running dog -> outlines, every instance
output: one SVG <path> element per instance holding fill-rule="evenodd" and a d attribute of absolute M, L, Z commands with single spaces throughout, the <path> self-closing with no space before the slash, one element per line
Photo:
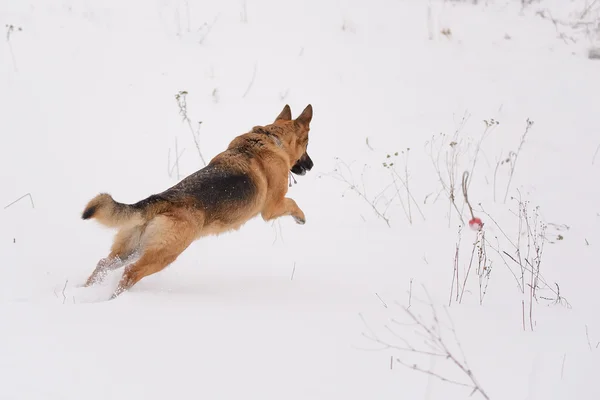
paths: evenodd
<path fill-rule="evenodd" d="M 259 214 L 266 221 L 289 215 L 299 224 L 304 224 L 306 220 L 304 213 L 293 199 L 286 197 L 290 172 L 302 176 L 314 166 L 307 152 L 313 110 L 310 103 L 296 119 L 292 119 L 290 106 L 286 105 L 272 124 L 254 127 L 248 132 L 233 139 L 226 150 L 216 156 L 203 168 L 185 178 L 175 185 L 161 193 L 152 195 L 134 204 L 117 203 L 108 193 L 101 193 L 88 202 L 82 214 L 82 219 L 86 220 L 94 218 L 101 224 L 118 230 L 108 256 L 100 260 L 84 286 L 90 286 L 102 280 L 109 271 L 125 266 L 124 274 L 110 299 L 115 298 L 145 277 L 162 270 L 174 261 L 194 241 L 208 235 L 216 235 L 237 229 Z"/>

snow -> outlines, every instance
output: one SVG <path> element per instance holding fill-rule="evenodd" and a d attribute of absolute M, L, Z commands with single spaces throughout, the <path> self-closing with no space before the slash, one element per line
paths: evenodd
<path fill-rule="evenodd" d="M 598 287 L 599 201 L 598 61 L 587 59 L 589 48 L 599 43 L 593 32 L 553 23 L 535 12 L 546 9 L 562 21 L 575 21 L 591 2 L 538 1 L 522 9 L 520 1 L 394 1 L 282 2 L 258 0 L 208 2 L 192 1 L 0 1 L 0 21 L 8 33 L 0 48 L 0 207 L 0 277 L 0 399 L 159 399 L 163 398 L 358 399 L 467 399 L 473 391 L 402 366 L 395 358 L 468 385 L 471 381 L 450 360 L 411 353 L 374 343 L 373 336 L 393 346 L 427 346 L 409 322 L 403 306 L 433 325 L 426 291 L 436 308 L 450 351 L 461 356 L 445 308 L 471 371 L 490 399 L 600 399 L 600 327 Z M 120 202 L 134 202 L 178 182 L 173 163 L 178 143 L 180 178 L 202 167 L 190 131 L 180 114 L 174 95 L 184 90 L 193 127 L 200 121 L 200 148 L 207 159 L 217 154 L 237 135 L 272 121 L 286 103 L 295 117 L 310 102 L 314 108 L 309 153 L 316 166 L 288 191 L 308 217 L 303 227 L 286 217 L 272 224 L 255 218 L 237 232 L 198 240 L 167 269 L 145 279 L 114 301 L 107 301 L 122 271 L 114 272 L 98 287 L 80 287 L 100 258 L 107 254 L 114 231 L 79 218 L 85 203 L 101 190 L 109 192 Z M 475 263 L 466 283 L 462 304 L 450 299 L 460 222 L 445 193 L 432 161 L 438 157 L 442 180 L 449 183 L 446 157 L 456 156 L 455 197 L 466 224 L 471 217 L 460 190 L 463 171 L 470 171 L 469 199 L 489 241 L 514 257 L 519 230 L 519 197 L 547 228 L 540 271 L 550 287 L 560 286 L 561 305 L 542 299 L 554 294 L 542 286 L 529 318 L 529 287 L 522 293 L 500 255 L 487 246 L 492 271 L 482 305 Z M 461 290 L 477 233 L 465 225 L 460 229 L 459 284 Z M 518 150 L 528 119 L 534 121 L 519 153 L 505 203 L 510 165 L 497 163 Z M 399 201 L 408 206 L 406 190 L 397 179 L 398 195 L 387 164 L 393 162 L 400 177 L 409 177 L 411 224 Z M 589 10 L 584 21 L 599 17 L 600 6 Z M 366 194 L 366 202 L 342 178 Z M 369 201 L 388 219 L 389 225 L 375 213 Z M 491 120 L 499 121 L 480 140 Z M 514 272 L 519 268 L 504 255 Z"/>

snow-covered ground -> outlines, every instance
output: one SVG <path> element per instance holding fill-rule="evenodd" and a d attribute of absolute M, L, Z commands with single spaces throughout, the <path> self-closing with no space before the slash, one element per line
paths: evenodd
<path fill-rule="evenodd" d="M 371 0 L 282 2 L 264 0 L 200 1 L 0 1 L 0 24 L 6 31 L 0 47 L 0 275 L 0 399 L 464 399 L 473 399 L 600 399 L 600 264 L 600 153 L 600 60 L 587 59 L 600 9 L 593 1 L 534 1 L 522 10 L 521 1 L 464 2 L 412 0 Z M 307 223 L 301 227 L 288 217 L 273 224 L 254 219 L 239 231 L 197 241 L 168 269 L 145 279 L 115 301 L 107 301 L 119 278 L 120 270 L 96 288 L 80 287 L 99 259 L 107 254 L 114 232 L 79 217 L 87 200 L 104 190 L 121 202 L 134 202 L 176 183 L 202 166 L 189 126 L 183 121 L 174 95 L 186 90 L 187 114 L 199 135 L 202 154 L 211 159 L 237 135 L 272 121 L 286 103 L 295 116 L 310 102 L 314 108 L 309 152 L 316 166 L 288 192 L 306 213 Z M 462 192 L 463 171 L 468 171 L 468 198 L 484 229 L 478 233 L 465 224 L 471 217 Z M 424 326 L 413 323 L 407 310 Z"/>

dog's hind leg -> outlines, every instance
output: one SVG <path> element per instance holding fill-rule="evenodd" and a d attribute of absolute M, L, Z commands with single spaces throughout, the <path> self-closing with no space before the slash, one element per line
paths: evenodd
<path fill-rule="evenodd" d="M 141 255 L 139 259 L 126 267 L 121 280 L 111 298 L 115 298 L 145 277 L 158 272 L 162 270 L 174 261 L 193 241 L 196 236 L 198 224 L 193 220 L 191 216 L 181 213 L 177 215 L 159 215 L 150 222 L 141 237 L 140 248 Z"/>
<path fill-rule="evenodd" d="M 131 262 L 137 255 L 137 251 L 139 246 L 140 238 L 143 232 L 144 226 L 139 225 L 121 229 L 115 237 L 110 253 L 107 257 L 100 260 L 92 273 L 88 278 L 84 286 L 86 287 L 101 282 L 107 276 L 108 272 L 122 267 Z"/>

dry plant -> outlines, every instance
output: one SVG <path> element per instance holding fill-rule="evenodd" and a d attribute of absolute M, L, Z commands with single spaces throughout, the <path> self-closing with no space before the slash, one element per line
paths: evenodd
<path fill-rule="evenodd" d="M 254 64 L 253 73 L 251 79 L 247 88 L 242 97 L 243 98 L 245 98 L 247 96 L 251 89 L 254 83 L 256 77 L 257 69 L 257 63 Z"/>
<path fill-rule="evenodd" d="M 554 26 L 558 37 L 566 43 L 577 43 L 578 39 L 582 37 L 592 43 L 596 42 L 600 37 L 600 0 L 592 0 L 584 5 L 583 9 L 573 11 L 568 14 L 561 17 L 555 17 L 549 9 L 541 9 L 536 11 L 535 15 L 543 19 L 550 21 Z"/>
<path fill-rule="evenodd" d="M 556 283 L 550 284 L 541 272 L 544 245 L 547 240 L 545 233 L 547 225 L 540 219 L 539 207 L 530 209 L 529 202 L 513 198 L 517 202 L 518 212 L 514 213 L 517 219 L 517 232 L 516 239 L 512 239 L 491 215 L 480 205 L 481 211 L 493 223 L 501 234 L 494 237 L 495 244 L 484 236 L 482 239 L 487 247 L 491 249 L 497 256 L 496 260 L 504 264 L 512 276 L 522 297 L 521 302 L 522 323 L 524 331 L 527 327 L 533 332 L 535 324 L 533 314 L 534 306 L 540 299 L 570 308 L 570 303 L 561 295 L 560 286 Z M 540 296 L 541 291 L 550 292 L 552 296 Z"/>
<path fill-rule="evenodd" d="M 600 341 L 598 341 L 593 347 L 592 342 L 589 335 L 589 329 L 586 323 L 585 327 L 585 331 L 587 340 L 588 348 L 589 346 L 590 351 L 594 351 L 594 350 L 599 348 L 600 346 Z"/>
<path fill-rule="evenodd" d="M 506 203 L 510 187 L 514 174 L 518 157 L 521 151 L 527 135 L 532 126 L 533 126 L 534 122 L 528 118 L 526 121 L 526 125 L 525 130 L 523 134 L 518 148 L 516 152 L 511 151 L 506 159 L 502 159 L 501 161 L 497 162 L 494 174 L 494 182 L 493 186 L 494 194 L 494 201 L 496 201 L 496 189 L 497 173 L 501 165 L 509 165 L 509 176 L 507 184 L 503 202 Z"/>
<path fill-rule="evenodd" d="M 14 25 L 10 24 L 6 24 L 5 26 L 7 30 L 6 35 L 6 39 L 9 49 L 10 55 L 11 53 L 11 58 L 15 72 L 18 72 L 16 61 L 11 41 L 10 40 L 15 31 L 22 31 L 22 27 L 15 27 Z"/>
<path fill-rule="evenodd" d="M 459 291 L 460 293 L 459 282 L 459 259 L 461 238 L 462 226 L 459 226 L 458 237 L 457 242 L 455 248 L 453 268 L 453 273 L 452 277 L 450 295 L 449 306 L 451 305 L 454 294 L 454 288 L 456 285 L 456 301 L 458 301 Z"/>
<path fill-rule="evenodd" d="M 444 308 L 447 321 L 442 321 L 439 317 L 436 309 L 429 295 L 425 289 L 428 300 L 427 306 L 432 316 L 427 319 L 405 307 L 401 307 L 408 318 L 408 322 L 391 319 L 390 324 L 384 325 L 385 329 L 398 343 L 382 338 L 370 329 L 363 316 L 359 315 L 368 331 L 361 334 L 366 338 L 382 347 L 374 350 L 388 350 L 397 351 L 400 355 L 392 359 L 392 363 L 395 362 L 407 368 L 430 376 L 446 383 L 468 388 L 471 395 L 478 393 L 485 399 L 489 400 L 489 397 L 469 366 L 460 342 L 453 322 L 446 308 Z M 425 361 L 433 358 L 448 362 L 453 368 L 454 372 L 461 375 L 463 379 L 455 378 L 446 374 L 435 372 L 432 368 L 424 366 Z M 403 331 L 412 326 L 414 336 L 418 338 L 414 341 L 408 341 Z M 447 338 L 447 330 L 452 334 L 451 339 Z M 426 304 L 419 300 L 418 300 L 419 303 Z"/>
<path fill-rule="evenodd" d="M 197 151 L 202 162 L 206 167 L 206 163 L 201 151 L 199 141 L 200 128 L 203 121 L 198 121 L 198 127 L 196 131 L 194 131 L 190 118 L 188 117 L 186 97 L 188 93 L 187 91 L 179 91 L 175 96 L 179 110 L 180 115 L 181 115 L 184 122 L 186 122 L 192 135 Z"/>
<path fill-rule="evenodd" d="M 29 197 L 32 208 L 35 208 L 34 202 L 31 193 L 27 193 L 12 202 L 4 207 L 5 210 L 13 205 L 26 197 Z"/>
<path fill-rule="evenodd" d="M 220 14 L 216 16 L 215 17 L 212 23 L 209 23 L 205 22 L 198 31 L 199 31 L 200 37 L 197 43 L 202 45 L 208 36 L 211 32 L 214 26 L 218 20 L 220 16 Z"/>
<path fill-rule="evenodd" d="M 350 165 L 337 157 L 335 157 L 336 165 L 332 173 L 326 174 L 336 180 L 344 183 L 347 187 L 342 196 L 344 198 L 346 191 L 350 190 L 356 194 L 367 203 L 368 203 L 377 216 L 383 220 L 388 225 L 386 226 L 391 227 L 389 219 L 386 215 L 390 203 L 389 201 L 385 207 L 379 205 L 380 201 L 384 198 L 385 192 L 392 186 L 393 182 L 387 186 L 380 192 L 371 198 L 367 192 L 364 180 L 364 173 L 367 167 L 366 164 L 361 172 L 361 182 L 357 183 L 354 178 Z"/>
<path fill-rule="evenodd" d="M 458 174 L 459 160 L 465 149 L 462 148 L 463 140 L 460 136 L 470 116 L 468 113 L 465 113 L 452 136 L 440 133 L 439 135 L 433 136 L 431 140 L 425 143 L 435 171 L 442 188 L 436 197 L 434 203 L 443 191 L 449 200 L 448 227 L 451 223 L 452 209 L 454 209 L 461 223 L 464 224 L 464 218 L 456 203 L 456 184 L 458 180 Z"/>
<path fill-rule="evenodd" d="M 175 140 L 175 159 L 172 166 L 171 161 L 171 148 L 169 148 L 168 155 L 168 167 L 167 172 L 169 177 L 172 178 L 173 172 L 174 169 L 176 172 L 176 178 L 179 182 L 181 174 L 180 176 L 180 174 L 179 161 L 185 150 L 184 148 L 181 152 L 179 152 L 178 147 L 178 142 L 176 137 Z"/>
<path fill-rule="evenodd" d="M 68 283 L 68 279 L 67 279 L 61 291 L 62 297 L 62 303 L 63 305 L 66 303 L 67 299 L 65 291 L 66 291 Z M 57 293 L 55 288 L 53 291 L 54 295 L 57 299 L 59 298 Z M 76 304 L 76 301 L 74 296 L 72 296 L 72 300 L 73 304 Z"/>
<path fill-rule="evenodd" d="M 460 203 L 459 189 L 460 181 L 459 177 L 460 171 L 464 167 L 463 180 L 465 180 L 464 174 L 468 174 L 469 180 L 463 186 L 463 192 L 469 188 L 480 157 L 484 153 L 482 149 L 484 141 L 494 132 L 500 122 L 492 118 L 483 120 L 484 126 L 482 133 L 477 137 L 467 137 L 464 131 L 470 115 L 466 112 L 457 125 L 453 135 L 440 134 L 433 136 L 431 140 L 426 142 L 426 148 L 438 179 L 441 189 L 434 198 L 435 203 L 442 192 L 449 201 L 448 226 L 451 227 L 453 210 L 455 211 L 461 224 L 465 225 L 464 212 L 464 207 L 468 206 L 473 219 L 472 208 L 465 202 Z M 497 175 L 498 165 L 494 175 Z"/>
<path fill-rule="evenodd" d="M 545 243 L 548 241 L 546 233 L 547 224 L 542 221 L 540 216 L 539 207 L 531 208 L 528 201 L 523 201 L 519 192 L 519 199 L 511 198 L 517 203 L 518 211 L 512 213 L 516 218 L 517 231 L 515 239 L 511 238 L 492 216 L 479 204 L 479 212 L 484 213 L 500 233 L 500 237 L 496 236 L 491 240 L 483 225 L 476 227 L 477 233 L 472 245 L 468 262 L 462 263 L 460 259 L 461 250 L 462 226 L 459 226 L 458 237 L 454 252 L 453 272 L 450 289 L 449 307 L 453 302 L 462 303 L 472 271 L 476 273 L 478 281 L 479 305 L 483 304 L 487 291 L 493 265 L 500 263 L 505 265 L 514 279 L 521 294 L 521 309 L 523 329 L 529 328 L 532 332 L 535 326 L 534 313 L 534 306 L 540 299 L 550 302 L 555 305 L 570 307 L 569 302 L 561 295 L 560 286 L 556 283 L 550 284 L 542 274 L 541 269 Z M 469 173 L 465 170 L 462 182 L 464 201 L 468 208 L 472 218 L 476 219 L 467 193 L 469 185 Z M 552 296 L 542 295 L 542 291 L 550 292 Z"/>
<path fill-rule="evenodd" d="M 459 258 L 461 238 L 461 228 L 459 228 L 458 238 L 455 250 L 453 270 L 453 278 L 451 283 L 450 298 L 448 305 L 451 306 L 453 300 L 458 303 L 462 304 L 465 291 L 468 285 L 469 277 L 473 268 L 478 280 L 478 286 L 479 304 L 482 305 L 486 295 L 492 269 L 493 262 L 488 255 L 486 244 L 485 231 L 482 229 L 477 231 L 473 244 L 468 264 L 463 267 L 462 280 L 460 277 L 460 267 Z"/>
<path fill-rule="evenodd" d="M 596 158 L 600 150 L 600 145 L 597 146 L 592 159 L 592 165 L 594 165 Z"/>
<path fill-rule="evenodd" d="M 179 5 L 177 5 L 175 9 L 175 16 L 177 27 L 177 36 L 181 38 L 181 17 L 179 9 Z M 186 13 L 185 18 L 186 16 L 186 26 L 187 24 L 186 31 L 188 33 L 190 33 L 191 29 L 190 10 L 188 1 L 185 1 L 184 6 L 185 4 Z"/>
<path fill-rule="evenodd" d="M 424 221 L 425 217 L 418 203 L 412 194 L 409 187 L 409 181 L 408 162 L 410 147 L 400 153 L 396 152 L 392 154 L 387 154 L 386 157 L 387 161 L 382 164 L 384 168 L 389 170 L 392 178 L 395 194 L 390 201 L 390 202 L 397 198 L 411 226 L 413 222 L 411 202 L 414 204 Z M 402 174 L 396 169 L 397 164 L 393 160 L 400 156 L 404 160 Z M 399 187 L 398 183 L 401 183 L 403 190 Z"/>
<path fill-rule="evenodd" d="M 474 173 L 483 141 L 492 133 L 499 124 L 499 121 L 492 118 L 489 120 L 484 120 L 485 128 L 479 140 L 476 145 L 475 152 L 472 163 L 471 169 L 469 173 L 471 180 Z M 468 188 L 470 184 L 469 180 L 467 187 Z"/>
<path fill-rule="evenodd" d="M 473 225 L 473 228 L 477 230 L 476 237 L 473 243 L 471 253 L 468 264 L 463 270 L 462 287 L 459 274 L 460 268 L 459 258 L 462 229 L 459 225 L 458 235 L 458 239 L 456 244 L 454 257 L 453 276 L 451 284 L 449 306 L 451 306 L 454 297 L 455 302 L 462 303 L 467 284 L 472 269 L 475 263 L 476 265 L 475 271 L 478 277 L 479 290 L 479 304 L 482 305 L 486 294 L 492 268 L 492 261 L 487 254 L 485 235 L 483 228 L 483 224 Z M 464 201 L 468 207 L 471 217 L 470 223 L 480 222 L 476 218 L 468 196 L 469 176 L 469 172 L 463 172 L 462 186 Z"/>

